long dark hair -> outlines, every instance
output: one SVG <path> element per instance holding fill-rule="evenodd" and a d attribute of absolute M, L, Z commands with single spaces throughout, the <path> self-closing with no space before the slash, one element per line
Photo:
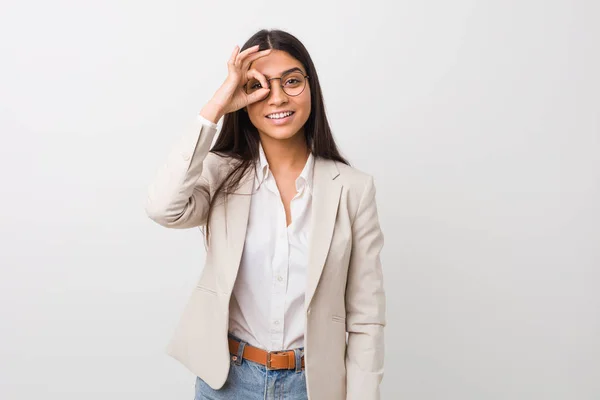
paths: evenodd
<path fill-rule="evenodd" d="M 311 94 L 311 108 L 309 117 L 304 126 L 304 133 L 307 146 L 313 156 L 336 161 L 349 165 L 348 161 L 341 156 L 334 140 L 326 115 L 322 93 L 316 69 L 308 52 L 302 43 L 294 36 L 284 31 L 278 30 L 259 30 L 241 47 L 240 52 L 255 45 L 259 45 L 259 50 L 272 49 L 284 51 L 296 59 L 305 67 Z M 206 239 L 209 235 L 209 223 L 212 210 L 219 195 L 224 195 L 226 200 L 227 195 L 233 193 L 239 186 L 241 179 L 246 173 L 248 169 L 254 166 L 259 156 L 259 146 L 260 138 L 257 130 L 251 122 L 247 113 L 242 109 L 225 115 L 220 133 L 211 151 L 218 155 L 232 158 L 235 164 L 231 170 L 217 187 L 210 201 L 206 229 Z"/>

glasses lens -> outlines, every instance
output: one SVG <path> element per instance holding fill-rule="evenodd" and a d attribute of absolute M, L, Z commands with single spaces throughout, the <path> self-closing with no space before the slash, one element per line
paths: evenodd
<path fill-rule="evenodd" d="M 261 82 L 254 78 L 251 78 L 247 83 L 245 89 L 246 93 L 249 94 L 253 93 L 262 88 Z"/>
<path fill-rule="evenodd" d="M 296 96 L 300 94 L 304 89 L 306 82 L 305 77 L 299 72 L 293 72 L 288 74 L 281 77 L 281 84 L 285 93 L 291 96 Z M 251 94 L 262 88 L 261 82 L 254 78 L 250 78 L 245 87 L 246 94 Z"/>
<path fill-rule="evenodd" d="M 299 72 L 293 72 L 282 77 L 281 82 L 282 87 L 283 86 L 284 90 L 288 95 L 293 96 L 299 95 L 304 89 L 306 81 L 303 75 Z"/>

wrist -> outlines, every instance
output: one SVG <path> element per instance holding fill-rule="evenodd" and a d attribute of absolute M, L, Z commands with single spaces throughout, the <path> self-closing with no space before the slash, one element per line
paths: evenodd
<path fill-rule="evenodd" d="M 202 108 L 199 114 L 206 119 L 216 124 L 224 114 L 222 107 L 214 103 L 209 102 Z"/>

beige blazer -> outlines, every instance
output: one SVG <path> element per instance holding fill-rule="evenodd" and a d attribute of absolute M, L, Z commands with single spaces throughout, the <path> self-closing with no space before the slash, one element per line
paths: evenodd
<path fill-rule="evenodd" d="M 353 168 L 337 162 L 316 157 L 314 169 L 313 209 L 305 301 L 305 372 L 309 398 L 315 400 L 380 399 L 379 384 L 383 377 L 384 351 L 385 303 L 380 255 L 383 244 L 383 238 L 378 219 L 373 178 Z M 237 192 L 224 201 L 218 201 L 212 213 L 210 223 L 211 235 L 205 265 L 167 349 L 168 353 L 214 389 L 222 387 L 227 378 L 230 361 L 227 339 L 230 300 L 244 245 L 255 169 L 250 168 Z M 149 217 L 161 225 L 171 228 L 188 228 L 205 225 L 209 201 L 217 185 L 231 167 L 231 159 L 208 153 L 217 129 L 193 120 L 189 129 L 174 147 L 168 158 L 149 187 L 146 211 Z"/>

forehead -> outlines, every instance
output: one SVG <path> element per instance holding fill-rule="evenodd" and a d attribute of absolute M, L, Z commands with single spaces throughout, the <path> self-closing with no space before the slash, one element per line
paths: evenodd
<path fill-rule="evenodd" d="M 274 50 L 268 55 L 258 59 L 252 63 L 251 68 L 255 68 L 257 70 L 267 78 L 276 77 L 280 76 L 282 72 L 290 69 L 296 67 L 300 68 L 304 73 L 306 72 L 304 66 L 296 59 L 286 52 L 278 50 Z"/>

